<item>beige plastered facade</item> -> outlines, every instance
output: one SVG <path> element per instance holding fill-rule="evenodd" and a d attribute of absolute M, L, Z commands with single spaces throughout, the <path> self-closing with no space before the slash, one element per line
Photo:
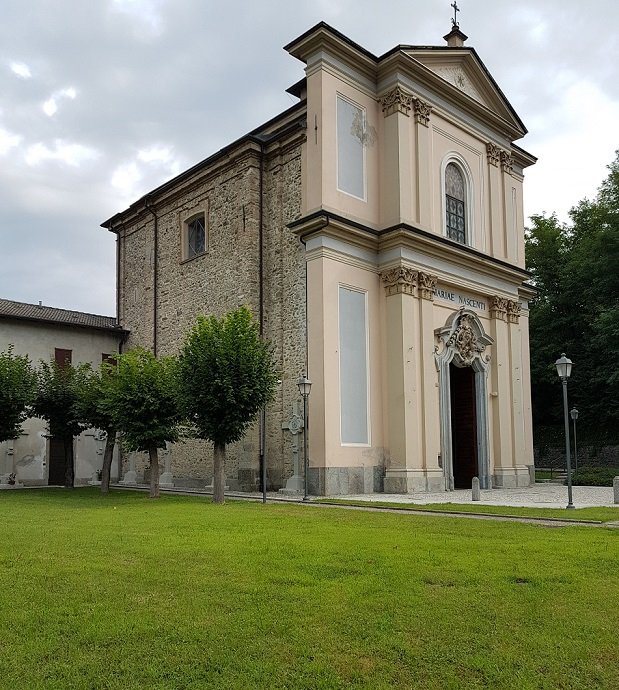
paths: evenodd
<path fill-rule="evenodd" d="M 305 78 L 290 90 L 301 99 L 297 106 L 158 189 L 103 224 L 119 236 L 119 323 L 131 332 L 128 346 L 140 344 L 165 354 L 175 353 L 198 313 L 220 314 L 241 304 L 249 304 L 275 349 L 283 383 L 261 422 L 228 454 L 227 477 L 233 488 L 257 489 L 261 462 L 267 462 L 268 489 L 283 489 L 299 471 L 303 429 L 296 380 L 306 370 L 312 382 L 308 416 L 309 478 L 311 494 L 450 490 L 477 475 L 483 487 L 520 487 L 531 483 L 533 461 L 529 369 L 527 300 L 534 294 L 526 284 L 522 190 L 524 171 L 536 159 L 513 143 L 527 131 L 479 58 L 456 27 L 442 47 L 399 46 L 378 58 L 322 22 L 285 47 L 305 65 Z M 361 114 L 352 125 L 362 147 L 362 182 L 356 195 L 341 190 L 346 153 L 338 140 L 338 102 Z M 175 447 L 173 469 L 176 483 L 210 483 L 213 451 L 204 443 Z M 447 237 L 445 171 L 448 164 L 455 164 L 464 179 L 466 236 L 464 244 Z M 203 208 L 209 232 L 205 254 L 190 261 L 183 260 L 183 218 Z M 356 345 L 341 310 L 348 295 L 357 295 L 365 334 Z M 474 460 L 463 470 L 460 445 L 473 447 Z M 352 351 L 356 370 L 341 361 Z M 344 438 L 350 425 L 359 437 Z M 144 458 L 137 460 L 138 471 L 146 469 Z"/>
<path fill-rule="evenodd" d="M 41 361 L 53 361 L 56 348 L 72 351 L 72 364 L 88 363 L 96 369 L 101 364 L 103 354 L 117 354 L 122 336 L 109 330 L 94 329 L 86 327 L 74 327 L 63 324 L 2 317 L 0 321 L 0 351 L 7 351 L 11 345 L 15 354 L 27 355 L 35 368 Z M 50 441 L 45 420 L 30 417 L 23 423 L 21 435 L 16 439 L 0 443 L 0 479 L 14 473 L 17 483 L 26 486 L 49 485 L 50 453 Z M 100 430 L 88 429 L 74 439 L 75 485 L 82 485 L 97 481 L 97 471 L 101 470 L 106 437 Z M 112 479 L 119 479 L 118 451 L 116 448 L 112 468 Z"/>

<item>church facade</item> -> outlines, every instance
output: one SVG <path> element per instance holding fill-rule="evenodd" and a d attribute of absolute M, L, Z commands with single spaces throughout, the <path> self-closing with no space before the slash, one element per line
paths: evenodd
<path fill-rule="evenodd" d="M 244 303 L 250 307 L 275 349 L 282 380 L 275 400 L 253 431 L 230 451 L 227 473 L 230 488 L 257 489 L 261 463 L 266 463 L 268 488 L 296 490 L 303 433 L 308 432 L 310 490 L 314 494 L 406 493 L 470 487 L 475 476 L 484 488 L 527 486 L 532 480 L 533 461 L 529 369 L 527 301 L 532 295 L 524 265 L 523 173 L 536 159 L 514 144 L 527 130 L 456 24 L 441 47 L 398 46 L 379 58 L 322 22 L 286 46 L 286 50 L 305 65 L 305 77 L 288 90 L 300 101 L 281 115 L 155 190 L 102 225 L 118 236 L 118 305 L 120 325 L 130 331 L 128 346 L 143 345 L 162 355 L 177 352 L 197 313 L 221 314 Z M 175 484 L 208 483 L 212 475 L 212 450 L 205 445 L 189 441 L 170 450 Z M 312 382 L 307 429 L 303 429 L 296 379 L 306 371 Z M 137 471 L 144 469 L 144 459 L 137 459 Z"/>

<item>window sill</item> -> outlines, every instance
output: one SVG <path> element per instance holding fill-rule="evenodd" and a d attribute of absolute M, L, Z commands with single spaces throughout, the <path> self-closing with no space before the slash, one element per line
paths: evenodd
<path fill-rule="evenodd" d="M 205 251 L 192 257 L 188 258 L 181 259 L 179 263 L 181 265 L 189 263 L 201 258 L 205 257 L 208 253 L 209 252 L 205 250 Z"/>

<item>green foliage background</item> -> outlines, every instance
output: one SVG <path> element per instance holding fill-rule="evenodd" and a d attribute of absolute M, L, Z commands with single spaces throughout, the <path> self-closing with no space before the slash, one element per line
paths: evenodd
<path fill-rule="evenodd" d="M 571 223 L 563 224 L 554 216 L 536 215 L 532 217 L 526 240 L 527 267 L 539 294 L 530 304 L 530 330 L 533 412 L 536 441 L 540 442 L 549 435 L 548 427 L 560 425 L 562 420 L 561 388 L 553 363 L 564 351 L 574 364 L 569 385 L 570 407 L 575 406 L 579 409 L 579 441 L 600 445 L 619 442 L 619 154 L 609 166 L 609 175 L 602 184 L 594 200 L 584 199 L 570 211 Z"/>
<path fill-rule="evenodd" d="M 37 378 L 29 359 L 26 355 L 14 355 L 12 345 L 7 350 L 0 353 L 0 442 L 16 438 L 20 435 L 23 421 L 28 417 L 31 405 L 35 398 Z"/>

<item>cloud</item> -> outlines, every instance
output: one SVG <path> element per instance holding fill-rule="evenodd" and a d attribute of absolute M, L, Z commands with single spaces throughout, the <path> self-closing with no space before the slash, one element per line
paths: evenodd
<path fill-rule="evenodd" d="M 0 155 L 6 155 L 10 149 L 18 146 L 22 138 L 20 135 L 14 134 L 4 129 L 0 128 Z"/>
<path fill-rule="evenodd" d="M 134 27 L 134 35 L 139 38 L 151 38 L 159 36 L 164 30 L 164 24 L 160 9 L 163 0 L 112 0 L 111 6 L 112 10 L 125 15 L 133 19 L 139 20 Z"/>
<path fill-rule="evenodd" d="M 10 62 L 10 68 L 13 73 L 19 77 L 23 79 L 28 79 L 32 76 L 30 68 L 25 63 L 21 62 Z"/>
<path fill-rule="evenodd" d="M 26 163 L 31 166 L 36 166 L 47 161 L 56 161 L 70 166 L 77 167 L 86 162 L 95 160 L 100 156 L 99 152 L 92 148 L 80 144 L 65 142 L 61 140 L 56 140 L 51 148 L 44 144 L 39 142 L 28 147 L 25 156 Z"/>
<path fill-rule="evenodd" d="M 114 236 L 99 228 L 99 223 L 182 170 L 193 165 L 297 102 L 284 90 L 304 75 L 304 65 L 281 50 L 282 46 L 323 19 L 378 56 L 399 43 L 440 46 L 450 26 L 450 9 L 440 3 L 415 3 L 393 0 L 387 10 L 374 0 L 318 0 L 313 3 L 277 0 L 210 2 L 202 0 L 63 0 L 61 12 L 51 12 L 49 0 L 4 0 L 0 36 L 3 67 L 0 71 L 0 239 L 4 261 L 0 277 L 0 295 L 107 313 L 114 312 Z M 568 208 L 595 190 L 605 176 L 617 144 L 619 89 L 617 44 L 610 27 L 619 21 L 619 4 L 614 0 L 596 0 L 595 12 L 583 2 L 525 0 L 513 5 L 480 0 L 465 4 L 459 17 L 462 30 L 531 132 L 519 144 L 539 157 L 539 163 L 526 171 L 525 195 L 527 214 L 545 210 L 566 214 Z M 33 266 L 32 245 L 44 255 L 41 265 Z M 29 239 L 27 251 L 22 245 L 25 231 Z"/>
<path fill-rule="evenodd" d="M 64 99 L 75 100 L 77 93 L 76 89 L 72 87 L 68 87 L 58 91 L 45 101 L 42 107 L 45 114 L 51 117 L 58 111 L 58 102 Z"/>

